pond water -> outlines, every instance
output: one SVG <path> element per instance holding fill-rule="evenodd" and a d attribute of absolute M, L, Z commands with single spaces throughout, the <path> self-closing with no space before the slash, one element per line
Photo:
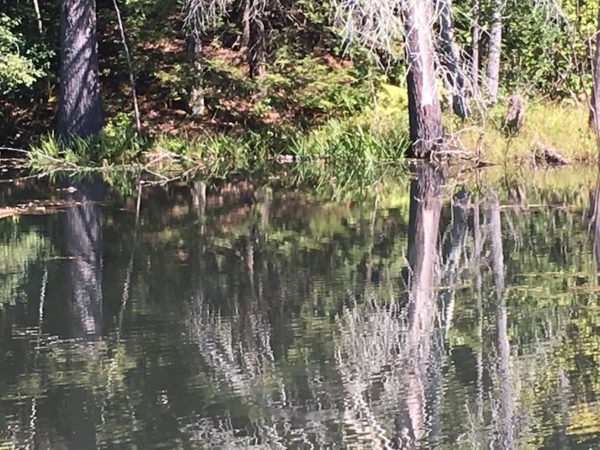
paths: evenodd
<path fill-rule="evenodd" d="M 600 279 L 597 268 L 600 251 L 600 228 L 593 219 L 599 200 L 596 173 L 581 169 L 516 173 L 485 171 L 453 176 L 420 166 L 412 179 L 383 181 L 365 191 L 328 198 L 328 192 L 287 191 L 241 183 L 207 189 L 202 182 L 142 188 L 131 196 L 120 195 L 98 180 L 62 182 L 8 183 L 0 185 L 0 205 L 28 205 L 24 214 L 0 218 L 0 449 L 147 449 L 492 448 L 600 448 Z"/>

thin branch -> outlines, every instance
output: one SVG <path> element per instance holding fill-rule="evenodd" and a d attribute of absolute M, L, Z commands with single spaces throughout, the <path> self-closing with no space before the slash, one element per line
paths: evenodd
<path fill-rule="evenodd" d="M 133 67 L 127 43 L 123 24 L 122 22 L 120 10 L 118 6 L 117 0 L 113 0 L 113 3 L 116 14 L 124 50 L 128 67 L 134 108 L 136 127 L 137 133 L 140 134 L 141 132 L 141 123 L 136 91 L 135 78 Z"/>

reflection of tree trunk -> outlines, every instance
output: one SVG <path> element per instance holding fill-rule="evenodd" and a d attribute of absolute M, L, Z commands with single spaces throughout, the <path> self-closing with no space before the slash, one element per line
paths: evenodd
<path fill-rule="evenodd" d="M 476 361 L 477 380 L 476 385 L 477 394 L 476 409 L 476 415 L 479 427 L 483 425 L 483 313 L 482 290 L 481 261 L 482 239 L 480 225 L 480 212 L 478 201 L 473 207 L 473 233 L 474 249 L 472 265 L 475 275 L 475 286 L 477 297 L 477 317 L 478 321 L 477 328 L 477 335 L 478 343 Z"/>
<path fill-rule="evenodd" d="M 599 176 L 597 183 L 594 195 L 594 203 L 593 218 L 592 218 L 594 226 L 594 251 L 596 266 L 596 270 L 600 275 L 600 178 Z"/>
<path fill-rule="evenodd" d="M 508 322 L 506 302 L 504 293 L 505 285 L 504 260 L 502 242 L 501 220 L 499 202 L 495 194 L 489 212 L 489 220 L 491 235 L 492 269 L 494 276 L 496 291 L 498 298 L 497 327 L 497 340 L 499 355 L 499 366 L 500 402 L 501 406 L 499 423 L 500 429 L 501 448 L 509 450 L 514 448 L 513 424 L 513 404 L 512 371 L 510 357 L 510 343 L 508 333 Z"/>
<path fill-rule="evenodd" d="M 436 315 L 434 292 L 434 277 L 436 257 L 438 248 L 438 237 L 441 208 L 441 188 L 445 178 L 441 172 L 430 166 L 420 166 L 418 170 L 418 178 L 411 182 L 409 224 L 408 259 L 410 267 L 409 292 L 409 300 L 407 314 L 408 329 L 406 346 L 409 367 L 407 367 L 407 394 L 403 417 L 396 423 L 399 443 L 402 448 L 411 448 L 425 436 L 425 423 L 426 399 L 428 392 L 428 368 L 432 353 Z"/>
<path fill-rule="evenodd" d="M 453 313 L 454 301 L 456 291 L 453 286 L 457 279 L 460 268 L 461 257 L 463 252 L 467 235 L 468 208 L 469 196 L 465 191 L 460 191 L 455 194 L 452 205 L 452 220 L 448 237 L 443 244 L 443 257 L 442 283 L 443 289 L 440 294 L 443 308 L 442 317 L 446 330 L 450 325 Z"/>
<path fill-rule="evenodd" d="M 91 339 L 98 338 L 102 331 L 102 227 L 103 221 L 101 207 L 94 202 L 102 200 L 104 193 L 104 188 L 100 181 L 87 181 L 76 184 L 77 190 L 69 199 L 81 203 L 66 210 L 65 230 L 66 253 L 72 258 L 69 262 L 69 276 L 70 308 L 73 318 L 73 336 Z"/>
<path fill-rule="evenodd" d="M 593 62 L 593 79 L 590 106 L 589 123 L 591 128 L 596 134 L 597 143 L 600 144 L 600 45 L 598 45 L 600 42 L 600 4 L 598 10 L 597 27 L 595 39 L 595 43 L 596 45 Z"/>

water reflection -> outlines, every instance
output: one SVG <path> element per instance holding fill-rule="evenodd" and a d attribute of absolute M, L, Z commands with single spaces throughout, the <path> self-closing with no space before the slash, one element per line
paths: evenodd
<path fill-rule="evenodd" d="M 65 200 L 74 206 L 67 208 L 64 216 L 64 237 L 60 240 L 65 246 L 65 253 L 68 259 L 68 279 L 67 284 L 69 292 L 69 307 L 73 337 L 94 340 L 101 336 L 103 323 L 102 290 L 103 213 L 99 204 L 105 197 L 105 184 L 100 179 L 85 179 L 68 185 L 63 192 Z"/>
<path fill-rule="evenodd" d="M 244 183 L 213 190 L 201 182 L 140 190 L 134 198 L 120 199 L 95 182 L 73 186 L 78 190 L 56 194 L 75 204 L 58 214 L 16 220 L 16 232 L 53 242 L 56 250 L 36 253 L 14 279 L 23 300 L 13 306 L 0 301 L 0 445 L 10 448 L 523 448 L 594 448 L 600 435 L 600 365 L 597 305 L 598 227 L 588 221 L 598 213 L 595 178 L 576 173 L 570 184 L 560 185 L 557 179 L 455 179 L 442 170 L 422 165 L 410 181 L 378 186 L 363 200 L 331 202 L 312 193 L 281 192 Z M 44 306 L 40 309 L 40 290 L 44 273 L 48 274 Z M 1 241 L 19 253 L 24 240 Z"/>

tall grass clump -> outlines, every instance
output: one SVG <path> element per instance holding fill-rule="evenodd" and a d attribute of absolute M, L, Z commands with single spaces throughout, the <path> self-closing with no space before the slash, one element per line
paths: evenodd
<path fill-rule="evenodd" d="M 120 112 L 110 121 L 104 127 L 99 135 L 87 138 L 75 137 L 67 141 L 60 139 L 51 133 L 42 138 L 30 147 L 28 155 L 28 166 L 35 170 L 58 166 L 71 167 L 99 167 L 107 164 L 132 161 L 148 148 L 150 141 L 146 138 L 139 136 L 136 132 L 128 115 Z"/>

